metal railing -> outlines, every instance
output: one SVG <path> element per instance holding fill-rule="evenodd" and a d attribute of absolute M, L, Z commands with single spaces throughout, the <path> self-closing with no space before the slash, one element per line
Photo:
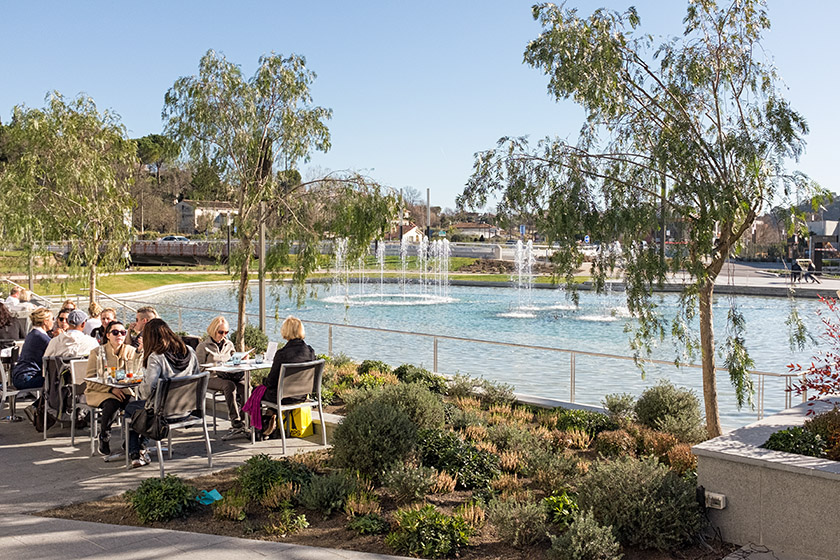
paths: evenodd
<path fill-rule="evenodd" d="M 628 356 L 517 343 L 399 330 L 385 328 L 335 323 L 306 319 L 307 324 L 323 326 L 327 328 L 328 355 L 334 355 L 334 343 L 335 331 L 339 329 L 347 329 L 415 337 L 428 340 L 432 342 L 433 372 L 439 372 L 439 341 L 453 341 L 562 354 L 568 355 L 570 360 L 569 379 L 569 402 L 575 403 L 577 374 L 576 367 L 577 357 L 589 357 L 604 360 L 614 360 L 673 367 L 678 367 L 674 362 L 650 358 L 638 359 Z M 785 383 L 785 409 L 793 405 L 793 380 L 801 378 L 801 374 L 789 373 L 781 373 L 750 370 L 749 374 L 756 377 L 756 402 L 757 418 L 761 420 L 764 416 L 765 388 L 767 378 L 782 378 Z M 170 303 L 151 302 L 129 299 L 125 299 L 120 303 L 129 302 L 138 306 L 147 305 L 177 309 L 178 317 L 178 331 L 184 331 L 182 310 L 186 309 L 192 312 L 204 312 L 217 315 L 221 314 L 236 315 L 236 311 L 182 306 Z M 679 367 L 702 369 L 701 364 L 681 363 Z M 716 372 L 729 372 L 724 368 L 717 367 Z M 257 313 L 247 313 L 248 317 L 257 318 Z M 807 402 L 807 394 L 802 394 L 802 402 Z"/>

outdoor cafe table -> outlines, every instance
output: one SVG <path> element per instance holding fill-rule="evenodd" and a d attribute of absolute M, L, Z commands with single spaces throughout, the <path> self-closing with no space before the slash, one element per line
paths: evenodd
<path fill-rule="evenodd" d="M 208 364 L 201 366 L 208 371 L 215 373 L 244 373 L 245 394 L 243 396 L 243 404 L 247 401 L 250 396 L 251 390 L 251 372 L 264 369 L 271 369 L 272 363 L 263 361 L 257 363 L 254 359 L 249 360 L 244 360 L 238 364 L 225 363 L 218 365 L 210 365 Z M 250 415 L 246 413 L 246 427 L 250 430 L 252 426 Z"/>

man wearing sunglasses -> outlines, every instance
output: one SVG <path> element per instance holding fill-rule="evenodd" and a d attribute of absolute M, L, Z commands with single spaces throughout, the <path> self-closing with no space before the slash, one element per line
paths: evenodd
<path fill-rule="evenodd" d="M 130 344 L 142 352 L 142 336 L 143 330 L 147 322 L 151 320 L 159 317 L 159 316 L 155 308 L 151 306 L 145 306 L 140 308 L 136 312 L 136 322 L 131 325 L 130 326 L 131 333 Z"/>
<path fill-rule="evenodd" d="M 66 330 L 51 340 L 45 350 L 44 357 L 79 357 L 88 356 L 93 349 L 99 346 L 98 342 L 93 338 L 83 333 L 84 327 L 88 315 L 83 311 L 76 309 L 66 314 L 65 319 L 65 326 Z"/>

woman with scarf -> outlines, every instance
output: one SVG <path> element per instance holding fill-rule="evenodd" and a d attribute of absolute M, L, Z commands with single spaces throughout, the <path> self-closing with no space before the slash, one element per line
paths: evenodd
<path fill-rule="evenodd" d="M 249 437 L 250 433 L 245 427 L 242 405 L 245 392 L 244 373 L 219 372 L 208 379 L 208 390 L 223 392 L 228 409 L 231 428 L 229 432 L 223 436 L 221 440 L 228 440 L 238 437 Z M 230 331 L 229 323 L 222 315 L 213 319 L 207 329 L 207 335 L 199 344 L 196 349 L 196 355 L 200 365 L 215 364 L 228 361 L 234 352 L 234 343 L 226 337 Z"/>
<path fill-rule="evenodd" d="M 135 411 L 145 407 L 147 401 L 152 403 L 159 380 L 191 375 L 198 375 L 200 371 L 195 352 L 183 342 L 181 338 L 171 330 L 164 320 L 156 318 L 148 321 L 143 330 L 143 381 L 138 387 L 138 393 L 141 400 L 133 401 L 126 406 L 126 416 L 131 417 Z M 133 430 L 129 431 L 129 457 L 133 467 L 146 466 L 150 461 L 149 455 L 145 448 L 143 438 Z"/>

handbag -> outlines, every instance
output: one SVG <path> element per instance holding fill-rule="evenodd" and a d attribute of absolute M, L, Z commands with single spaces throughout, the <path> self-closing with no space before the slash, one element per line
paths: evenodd
<path fill-rule="evenodd" d="M 159 441 L 165 439 L 169 433 L 169 425 L 167 420 L 162 413 L 156 413 L 151 409 L 144 408 L 134 412 L 131 419 L 131 429 L 141 435 L 153 440 Z"/>

